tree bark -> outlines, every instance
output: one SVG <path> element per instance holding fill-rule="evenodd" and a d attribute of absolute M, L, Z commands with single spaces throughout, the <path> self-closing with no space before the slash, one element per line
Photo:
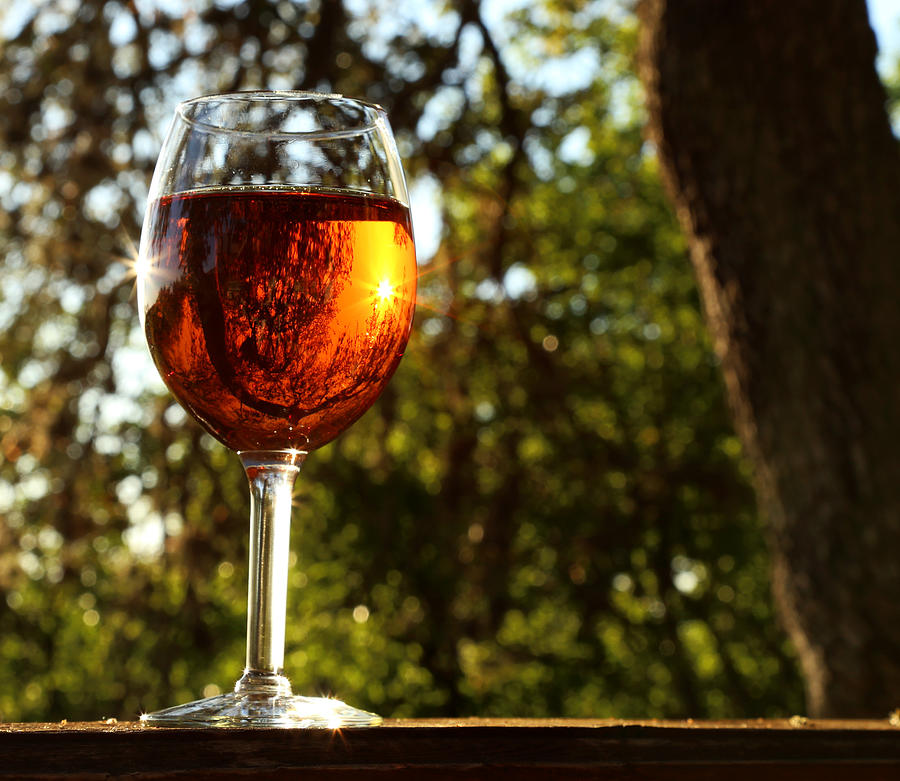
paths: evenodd
<path fill-rule="evenodd" d="M 807 685 L 808 709 L 812 715 L 883 716 L 900 704 L 900 345 L 900 151 L 885 112 L 885 94 L 874 67 L 876 48 L 864 1 L 768 0 L 645 0 L 639 8 L 642 26 L 639 65 L 648 98 L 649 131 L 688 240 L 708 322 L 721 363 L 737 429 L 755 469 L 757 494 L 771 534 L 774 596 L 783 621 L 799 653 Z"/>

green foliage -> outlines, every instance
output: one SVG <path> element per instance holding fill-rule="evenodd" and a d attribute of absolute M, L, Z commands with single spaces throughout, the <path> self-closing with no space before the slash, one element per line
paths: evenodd
<path fill-rule="evenodd" d="M 0 244 L 6 260 L 0 283 L 0 512 L 0 584 L 7 608 L 0 615 L 0 717 L 7 720 L 122 717 L 230 688 L 243 660 L 248 500 L 241 465 L 174 406 L 146 362 L 128 268 L 160 135 L 177 99 L 204 92 L 258 87 L 331 89 L 381 102 L 389 109 L 412 182 L 436 185 L 442 237 L 433 257 L 422 259 L 417 322 L 407 355 L 386 394 L 352 430 L 308 459 L 297 489 L 285 665 L 297 692 L 328 692 L 386 715 L 744 716 L 785 714 L 802 708 L 795 663 L 772 616 L 767 558 L 739 445 L 731 429 L 682 240 L 661 192 L 653 151 L 643 141 L 639 90 L 631 69 L 636 21 L 600 2 L 535 2 L 498 21 L 473 2 L 429 2 L 414 22 L 381 3 L 203 2 L 182 17 L 148 3 L 58 0 L 35 8 L 0 46 Z"/>

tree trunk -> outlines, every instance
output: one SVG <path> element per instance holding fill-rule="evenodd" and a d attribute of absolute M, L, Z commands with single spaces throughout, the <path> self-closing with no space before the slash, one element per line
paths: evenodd
<path fill-rule="evenodd" d="M 885 94 L 874 68 L 876 45 L 863 0 L 821 3 L 817 0 L 644 0 L 639 68 L 648 94 L 651 136 L 689 243 L 709 325 L 722 366 L 738 432 L 755 467 L 757 493 L 771 532 L 775 602 L 799 653 L 807 684 L 809 712 L 814 715 L 883 716 L 900 705 L 900 314 L 900 150 L 885 113 Z"/>

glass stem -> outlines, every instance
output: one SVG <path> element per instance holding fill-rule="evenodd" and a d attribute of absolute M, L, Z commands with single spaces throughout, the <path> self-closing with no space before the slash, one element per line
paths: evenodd
<path fill-rule="evenodd" d="M 249 481 L 251 501 L 246 668 L 235 688 L 236 692 L 258 692 L 290 694 L 290 684 L 283 675 L 287 585 L 290 548 L 290 529 L 293 488 L 306 452 L 287 450 L 283 451 L 244 451 L 239 454 Z"/>

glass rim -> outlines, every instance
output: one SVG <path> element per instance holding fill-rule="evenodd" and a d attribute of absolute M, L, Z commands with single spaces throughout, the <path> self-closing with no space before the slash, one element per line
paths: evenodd
<path fill-rule="evenodd" d="M 374 103 L 336 93 L 325 93 L 301 90 L 247 90 L 209 94 L 194 97 L 179 102 L 175 109 L 175 116 L 188 124 L 203 130 L 216 133 L 283 139 L 314 140 L 362 135 L 376 130 L 386 122 L 387 114 L 383 107 Z M 358 126 L 332 130 L 323 129 L 296 131 L 271 131 L 238 129 L 207 122 L 188 115 L 189 107 L 216 102 L 244 102 L 262 104 L 279 101 L 291 102 L 346 104 L 362 108 L 367 113 L 374 112 L 374 117 L 369 121 Z"/>

